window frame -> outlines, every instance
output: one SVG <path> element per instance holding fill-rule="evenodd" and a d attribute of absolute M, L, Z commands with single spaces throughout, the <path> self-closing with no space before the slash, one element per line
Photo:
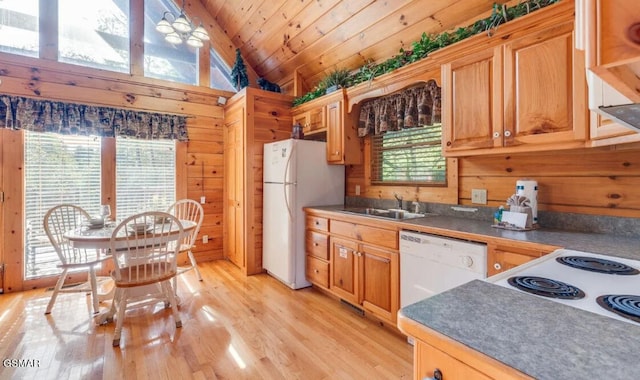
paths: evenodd
<path fill-rule="evenodd" d="M 85 210 L 91 214 L 96 213 L 100 204 L 107 204 L 111 205 L 112 213 L 112 218 L 123 219 L 117 214 L 116 203 L 116 183 L 117 179 L 116 162 L 116 138 L 95 136 L 96 139 L 100 139 L 100 202 Z M 55 279 L 56 273 L 48 272 L 38 276 L 27 276 L 27 263 L 26 228 L 27 219 L 26 206 L 26 156 L 27 152 L 26 149 L 22 152 L 22 158 L 25 176 L 22 182 L 24 187 L 22 194 L 24 205 L 21 224 L 25 227 L 25 234 L 23 237 L 23 251 L 21 252 L 23 260 L 21 272 L 22 274 L 22 280 L 24 284 L 42 283 L 43 279 Z M 173 140 L 174 144 L 172 149 L 174 154 L 173 160 L 174 164 L 173 170 L 174 176 L 174 200 L 181 198 L 184 193 L 186 184 L 181 180 L 184 178 L 181 174 L 177 164 L 183 158 L 184 150 L 186 143 Z M 23 145 L 26 148 L 26 135 L 28 131 L 21 131 Z"/>
<path fill-rule="evenodd" d="M 370 135 L 370 160 L 369 164 L 370 176 L 370 184 L 376 186 L 408 186 L 431 187 L 438 187 L 447 188 L 449 177 L 449 166 L 446 158 L 442 153 L 442 124 L 438 123 L 431 126 L 423 126 L 412 128 L 406 128 L 399 131 L 389 131 L 379 135 Z M 412 181 L 384 180 L 384 166 L 381 160 L 382 151 L 384 150 L 383 141 L 385 135 L 390 134 L 407 133 L 410 139 L 417 129 L 425 132 L 429 132 L 436 128 L 440 128 L 440 137 L 435 140 L 430 140 L 430 142 L 412 144 L 407 148 L 411 149 L 417 147 L 438 147 L 440 152 L 439 160 L 444 166 L 444 170 L 442 170 L 443 181 L 428 181 L 420 180 Z M 400 151 L 400 148 L 388 147 L 386 151 Z M 425 168 L 432 167 L 427 165 Z M 380 140 L 379 144 L 376 140 Z"/>

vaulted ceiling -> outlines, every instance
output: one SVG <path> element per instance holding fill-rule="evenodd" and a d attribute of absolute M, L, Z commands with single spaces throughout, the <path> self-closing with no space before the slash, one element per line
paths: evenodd
<path fill-rule="evenodd" d="M 231 44 L 228 48 L 241 50 L 244 62 L 255 70 L 256 74 L 290 89 L 296 74 L 308 90 L 330 71 L 337 68 L 357 69 L 368 61 L 381 62 L 398 54 L 400 48 L 410 49 L 412 42 L 418 40 L 423 32 L 435 34 L 456 27 L 469 25 L 476 20 L 489 14 L 494 3 L 517 3 L 518 0 L 377 0 L 200 0 L 199 8 L 205 10 Z"/>

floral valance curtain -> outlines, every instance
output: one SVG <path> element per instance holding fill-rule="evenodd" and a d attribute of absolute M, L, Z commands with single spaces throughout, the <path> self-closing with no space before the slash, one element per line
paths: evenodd
<path fill-rule="evenodd" d="M 182 116 L 134 111 L 120 109 L 27 98 L 0 94 L 0 128 L 21 129 L 38 132 L 53 132 L 70 135 L 93 135 L 105 137 L 114 137 L 118 136 L 142 139 L 173 139 L 181 141 L 188 141 L 188 137 L 186 125 L 186 117 Z"/>
<path fill-rule="evenodd" d="M 430 80 L 426 84 L 410 88 L 401 92 L 366 102 L 361 106 L 358 130 L 358 136 L 363 137 L 371 133 L 380 134 L 389 131 L 394 131 L 403 129 L 440 123 L 441 119 L 441 89 L 434 80 Z"/>

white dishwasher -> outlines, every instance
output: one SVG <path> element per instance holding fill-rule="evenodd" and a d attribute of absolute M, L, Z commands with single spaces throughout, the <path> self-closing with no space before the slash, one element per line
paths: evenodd
<path fill-rule="evenodd" d="M 486 244 L 403 230 L 400 234 L 400 258 L 401 308 L 475 279 L 486 279 L 487 248 Z"/>

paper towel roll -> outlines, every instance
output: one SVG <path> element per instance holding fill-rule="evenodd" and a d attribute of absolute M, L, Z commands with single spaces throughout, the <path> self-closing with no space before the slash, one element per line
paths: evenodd
<path fill-rule="evenodd" d="M 530 204 L 532 211 L 533 224 L 538 224 L 537 204 L 537 200 L 538 186 L 537 181 L 528 179 L 521 179 L 516 181 L 516 195 L 521 196 L 525 196 L 530 200 Z"/>

